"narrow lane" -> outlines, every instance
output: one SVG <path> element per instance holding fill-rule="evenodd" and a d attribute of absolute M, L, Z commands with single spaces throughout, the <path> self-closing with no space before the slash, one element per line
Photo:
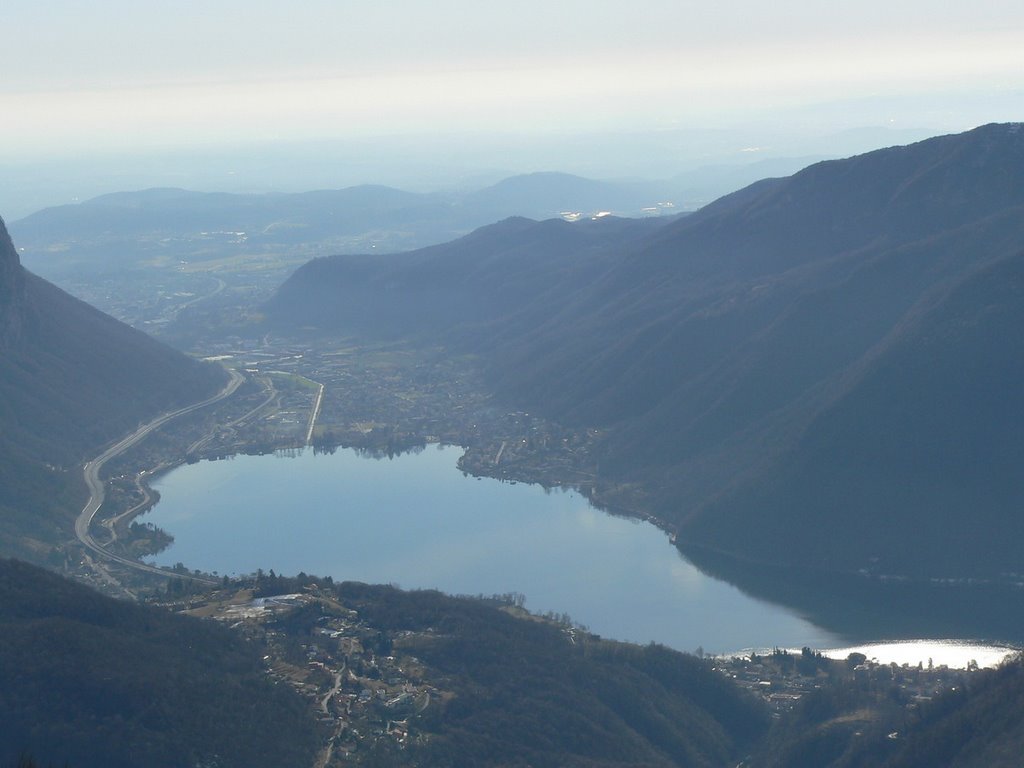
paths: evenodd
<path fill-rule="evenodd" d="M 320 383 L 318 392 L 308 426 L 305 443 L 307 445 L 311 444 L 313 436 L 314 429 L 321 410 L 325 387 L 324 384 Z"/>

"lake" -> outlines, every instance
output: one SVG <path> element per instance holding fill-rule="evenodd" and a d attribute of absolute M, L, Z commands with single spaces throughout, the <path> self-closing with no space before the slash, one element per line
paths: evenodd
<path fill-rule="evenodd" d="M 154 483 L 161 500 L 145 519 L 173 534 L 175 543 L 155 558 L 156 562 L 236 575 L 271 569 L 283 574 L 307 573 L 372 583 L 392 583 L 408 589 L 433 587 L 452 594 L 523 593 L 530 611 L 564 613 L 602 636 L 644 643 L 654 641 L 680 650 L 725 653 L 747 648 L 834 648 L 853 643 L 855 639 L 822 629 L 793 610 L 748 595 L 728 583 L 707 576 L 682 557 L 663 532 L 647 523 L 606 515 L 577 493 L 469 477 L 457 469 L 459 447 L 429 446 L 422 451 L 383 459 L 366 458 L 349 449 L 321 455 L 307 449 L 296 455 L 239 456 L 178 467 Z"/>

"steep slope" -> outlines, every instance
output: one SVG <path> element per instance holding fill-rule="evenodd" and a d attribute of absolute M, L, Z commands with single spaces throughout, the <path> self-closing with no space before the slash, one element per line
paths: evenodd
<path fill-rule="evenodd" d="M 925 576 L 984 575 L 991 578 L 1019 572 L 1024 528 L 1020 466 L 1024 455 L 1024 405 L 1019 397 L 1024 381 L 1024 248 L 938 289 L 906 313 L 891 332 L 832 383 L 833 389 L 819 397 L 820 407 L 805 415 L 806 426 L 786 451 L 762 473 L 708 506 L 692 527 L 708 544 L 725 549 L 792 551 L 789 558 L 806 564 Z M 850 538 L 821 541 L 817 531 L 824 520 L 845 526 Z M 1023 208 L 1013 216 L 1018 237 L 1024 239 Z M 983 233 L 973 228 L 970 243 L 982 242 Z"/>
<path fill-rule="evenodd" d="M 320 272 L 315 292 L 301 269 L 284 289 L 296 305 L 301 295 L 357 295 L 380 316 L 414 295 L 422 306 L 469 290 L 487 298 L 462 304 L 462 332 L 451 334 L 452 324 L 398 322 L 390 333 L 432 332 L 483 356 L 495 391 L 511 403 L 571 424 L 608 428 L 600 470 L 609 492 L 624 484 L 642 483 L 661 518 L 681 531 L 680 542 L 767 563 L 924 576 L 997 578 L 1024 570 L 1020 547 L 1024 490 L 1017 467 L 1024 452 L 1024 419 L 1019 400 L 1021 377 L 1019 266 L 1024 247 L 1024 129 L 1011 123 L 811 166 L 789 178 L 761 181 L 667 226 L 593 244 L 584 260 L 558 245 L 513 251 L 507 239 L 463 241 L 462 263 L 492 265 L 491 285 L 506 282 L 523 301 L 502 303 L 499 291 L 476 282 L 414 283 L 406 270 L 418 257 L 393 263 L 386 279 L 376 270 L 345 275 L 345 288 Z M 457 258 L 438 247 L 431 261 L 440 274 Z"/>
<path fill-rule="evenodd" d="M 311 668 L 304 704 L 291 686 L 270 681 L 259 656 L 264 654 L 277 674 L 301 675 L 307 646 L 314 639 L 330 665 L 350 670 L 334 703 L 350 715 L 342 742 L 356 749 L 347 759 L 356 765 L 717 766 L 734 765 L 767 730 L 770 715 L 763 703 L 714 668 L 714 663 L 654 645 L 640 646 L 605 640 L 481 600 L 451 597 L 435 591 L 406 592 L 390 587 L 299 577 L 259 576 L 241 593 L 236 586 L 210 597 L 236 605 L 240 595 L 304 594 L 310 601 L 232 632 L 219 622 L 175 615 L 156 607 L 118 602 L 22 562 L 0 560 L 0 671 L 6 684 L 0 700 L 0 762 L 7 765 L 19 754 L 33 754 L 40 763 L 82 766 L 309 765 L 332 724 L 315 733 L 314 721 L 332 681 Z M 402 698 L 345 703 L 371 679 L 392 692 L 397 686 L 387 678 L 397 673 L 431 694 L 410 706 Z M 407 726 L 409 739 L 402 744 L 379 735 L 389 722 Z M 347 625 L 344 641 L 335 643 L 321 631 L 326 623 Z"/>
<path fill-rule="evenodd" d="M 198 363 L 109 318 L 23 269 L 6 230 L 0 223 L 0 457 L 0 551 L 39 559 L 62 535 L 67 535 L 82 492 L 77 465 L 103 444 L 133 429 L 139 422 L 158 413 L 214 393 L 225 377 L 219 368 Z"/>
<path fill-rule="evenodd" d="M 734 351 L 739 342 L 761 331 L 790 307 L 798 295 L 836 285 L 871 258 L 891 258 L 902 245 L 927 241 L 1024 203 L 1020 171 L 1024 163 L 1024 137 L 1011 126 L 989 126 L 967 134 L 943 137 L 845 160 L 819 163 L 789 178 L 764 181 L 725 198 L 668 227 L 646 242 L 637 243 L 596 283 L 568 293 L 555 318 L 560 331 L 547 336 L 550 343 L 560 342 L 547 359 L 523 350 L 534 362 L 510 386 L 528 394 L 532 381 L 544 386 L 551 376 L 535 374 L 550 367 L 553 372 L 578 370 L 580 362 L 616 375 L 603 386 L 604 392 L 579 399 L 581 383 L 565 382 L 559 408 L 574 409 L 589 419 L 632 415 L 626 406 L 616 410 L 614 393 L 629 392 L 620 377 L 645 373 L 629 359 L 645 352 L 693 360 L 680 374 L 685 378 Z M 648 363 L 645 381 L 667 393 L 679 376 L 667 376 Z M 691 357 L 696 344 L 678 337 L 687 336 L 714 341 L 706 356 Z M 970 266 L 980 255 L 961 252 L 953 270 Z M 608 338 L 618 345 L 598 344 Z"/>
<path fill-rule="evenodd" d="M 945 765 L 954 768 L 1009 768 L 1018 764 L 1024 748 L 1024 666 L 1019 659 L 1005 665 L 1000 669 L 987 672 L 966 689 L 948 692 L 925 709 L 920 720 L 908 729 L 893 758 L 883 764 L 888 768 L 923 768 L 936 765 Z M 878 765 L 877 756 L 862 746 L 860 764 L 865 766 Z"/>
<path fill-rule="evenodd" d="M 24 276 L 17 254 L 0 219 L 0 350 L 5 352 L 17 343 L 21 335 L 21 319 L 24 309 Z"/>
<path fill-rule="evenodd" d="M 539 222 L 516 217 L 482 228 L 456 241 L 408 253 L 366 256 L 336 256 L 318 259 L 304 265 L 280 288 L 266 307 L 273 327 L 341 328 L 379 335 L 406 335 L 410 332 L 464 336 L 468 328 L 494 322 L 503 323 L 532 307 L 542 309 L 558 302 L 566 284 L 584 284 L 607 268 L 613 250 L 665 225 L 666 219 L 631 220 L 608 217 L 572 223 L 554 219 Z"/>
<path fill-rule="evenodd" d="M 366 634 L 398 659 L 414 658 L 421 677 L 437 690 L 420 716 L 409 719 L 411 737 L 407 751 L 393 760 L 367 764 L 461 766 L 732 766 L 766 730 L 768 708 L 715 669 L 713 663 L 652 644 L 641 646 L 600 639 L 585 632 L 510 611 L 509 607 L 473 599 L 455 598 L 430 590 L 406 592 L 390 587 L 347 582 L 330 588 L 337 600 L 366 624 Z M 320 611 L 308 613 L 291 624 L 299 633 L 315 628 Z M 283 579 L 269 588 L 272 592 L 301 590 L 302 575 L 296 580 Z"/>
<path fill-rule="evenodd" d="M 628 388 L 612 382 L 587 405 L 578 398 L 565 410 L 586 415 L 622 412 L 632 417 L 605 458 L 611 465 L 635 472 L 661 472 L 663 515 L 687 526 L 698 542 L 755 559 L 841 569 L 937 576 L 999 575 L 1020 570 L 1021 523 L 1018 460 L 1022 454 L 1021 367 L 1019 265 L 1024 246 L 1024 137 L 1014 125 L 992 127 L 810 169 L 784 182 L 773 182 L 751 201 L 726 199 L 638 258 L 661 272 L 645 295 L 677 279 L 677 297 L 704 281 L 720 283 L 705 299 L 672 311 L 666 306 L 646 330 L 652 343 L 638 345 L 649 355 Z M 643 412 L 630 412 L 624 393 L 642 394 Z M 604 357 L 595 366 L 608 373 L 625 368 Z M 828 535 L 829 529 L 851 531 L 849 538 Z M 665 266 L 677 259 L 684 267 L 676 272 Z"/>
<path fill-rule="evenodd" d="M 225 627 L 136 604 L 116 601 L 46 571 L 16 561 L 0 560 L 0 626 L 4 639 L 0 653 L 0 674 L 5 682 L 0 702 L 0 762 L 12 766 L 19 755 L 33 754 L 41 765 L 105 766 L 171 766 L 194 765 L 251 766 L 310 765 L 319 742 L 304 702 L 289 687 L 270 684 L 255 649 Z"/>
<path fill-rule="evenodd" d="M 802 700 L 776 724 L 772 734 L 764 740 L 749 763 L 754 768 L 931 768 L 938 765 L 953 768 L 1010 768 L 1019 765 L 1024 743 L 1024 666 L 1018 657 L 997 669 L 981 670 L 930 700 L 908 707 L 899 700 L 907 695 L 894 680 L 886 691 L 879 685 L 826 682 Z"/>
<path fill-rule="evenodd" d="M 1000 576 L 1024 569 L 1018 544 L 1024 535 L 1019 460 L 1024 453 L 1024 418 L 1016 392 L 1021 391 L 1019 263 L 1024 247 L 1024 135 L 1017 126 L 988 126 L 975 131 L 814 166 L 789 179 L 761 182 L 657 233 L 619 260 L 595 283 L 564 294 L 565 303 L 531 322 L 542 331 L 515 338 L 497 328 L 484 347 L 493 351 L 495 387 L 508 398 L 561 419 L 615 427 L 602 459 L 606 477 L 627 482 L 642 478 L 656 490 L 658 515 L 686 530 L 685 540 L 751 559 L 845 570 L 935 576 Z"/>

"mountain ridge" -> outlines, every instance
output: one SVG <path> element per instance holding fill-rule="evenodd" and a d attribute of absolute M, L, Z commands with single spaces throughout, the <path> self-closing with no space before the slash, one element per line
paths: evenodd
<path fill-rule="evenodd" d="M 0 219 L 0 349 L 6 349 L 15 344 L 20 336 L 21 318 L 23 299 L 24 279 L 19 258 L 2 219 Z"/>
<path fill-rule="evenodd" d="M 640 482 L 653 493 L 654 513 L 681 538 L 748 558 L 818 567 L 952 577 L 1024 571 L 1024 563 L 1009 542 L 1018 541 L 1016 503 L 1024 502 L 1006 462 L 981 466 L 918 403 L 954 409 L 958 425 L 980 441 L 983 430 L 1012 456 L 1024 449 L 1013 431 L 1024 424 L 1011 392 L 1024 381 L 1013 362 L 1020 353 L 1012 329 L 1017 266 L 1024 248 L 1024 137 L 1019 124 L 997 125 L 811 166 L 787 178 L 766 180 L 721 199 L 689 217 L 612 242 L 597 243 L 584 260 L 550 254 L 541 270 L 526 257 L 503 262 L 505 280 L 530 299 L 502 307 L 497 289 L 475 282 L 478 303 L 502 310 L 466 318 L 458 335 L 420 323 L 414 330 L 480 355 L 493 391 L 508 404 L 578 427 L 599 426 L 610 434 L 596 452 L 608 488 Z M 952 556 L 948 525 L 963 517 L 971 499 L 989 498 L 988 521 L 1001 520 L 1010 536 L 972 533 L 973 544 Z M 343 294 L 364 292 L 380 315 L 404 295 L 402 270 L 393 264 L 386 281 L 373 270 L 350 277 Z M 916 535 L 919 545 L 900 564 L 894 544 L 925 524 L 931 504 L 937 524 Z M 841 518 L 869 520 L 852 545 L 829 534 Z M 307 277 L 302 268 L 281 288 L 280 296 L 301 297 Z M 990 329 L 989 343 L 955 334 L 956 322 Z M 979 399 L 972 382 L 1003 408 L 1004 425 Z M 813 458 L 826 436 L 833 467 L 827 473 Z M 857 456 L 870 481 L 857 477 L 843 455 Z M 956 495 L 929 489 L 949 487 L 941 474 L 963 481 Z M 895 396 L 886 404 L 878 383 L 888 376 Z M 915 429 L 941 442 L 935 448 L 914 440 Z M 454 263 L 438 245 L 430 257 L 438 264 Z M 832 484 L 816 491 L 809 466 Z M 479 250 L 468 258 L 487 264 L 493 251 Z M 921 358 L 916 349 L 927 341 L 935 359 Z M 900 470 L 916 480 L 898 492 Z M 280 303 L 270 311 L 272 322 L 288 313 Z M 333 284 L 323 278 L 316 291 L 330 295 Z M 954 309 L 969 295 L 978 306 Z M 1002 370 L 1006 386 L 985 372 Z"/>
<path fill-rule="evenodd" d="M 600 181 L 559 173 L 548 172 L 510 177 L 489 187 L 474 191 L 412 192 L 385 186 L 368 184 L 295 193 L 232 193 L 198 192 L 175 188 L 156 188 L 105 194 L 79 203 L 49 207 L 13 222 L 12 231 L 24 249 L 28 265 L 50 280 L 101 274 L 157 263 L 200 262 L 223 257 L 267 253 L 279 258 L 307 258 L 323 253 L 398 252 L 446 242 L 510 215 L 537 218 L 590 216 L 602 211 L 633 215 L 676 212 L 662 204 L 674 196 L 662 182 Z"/>

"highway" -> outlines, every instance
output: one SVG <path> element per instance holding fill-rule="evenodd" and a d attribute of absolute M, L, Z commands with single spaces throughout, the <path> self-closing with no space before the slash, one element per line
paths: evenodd
<path fill-rule="evenodd" d="M 257 413 L 272 403 L 278 395 L 277 391 L 269 377 L 260 377 L 268 394 L 264 401 L 243 415 L 226 424 L 218 425 L 217 429 L 196 441 L 186 450 L 186 454 L 191 454 L 197 452 L 221 433 L 225 432 L 250 419 Z"/>
<path fill-rule="evenodd" d="M 105 498 L 105 485 L 100 477 L 103 466 L 111 459 L 119 455 L 171 420 L 216 403 L 232 395 L 244 380 L 243 375 L 234 370 L 229 370 L 230 380 L 219 393 L 202 401 L 162 415 L 144 425 L 109 448 L 83 466 L 83 473 L 90 495 L 86 504 L 75 523 L 75 535 L 83 545 L 93 552 L 107 559 L 134 570 L 166 576 L 174 576 L 191 578 L 197 581 L 216 583 L 210 580 L 189 575 L 184 575 L 165 569 L 153 566 L 109 552 L 95 541 L 90 532 L 91 525 Z"/>

